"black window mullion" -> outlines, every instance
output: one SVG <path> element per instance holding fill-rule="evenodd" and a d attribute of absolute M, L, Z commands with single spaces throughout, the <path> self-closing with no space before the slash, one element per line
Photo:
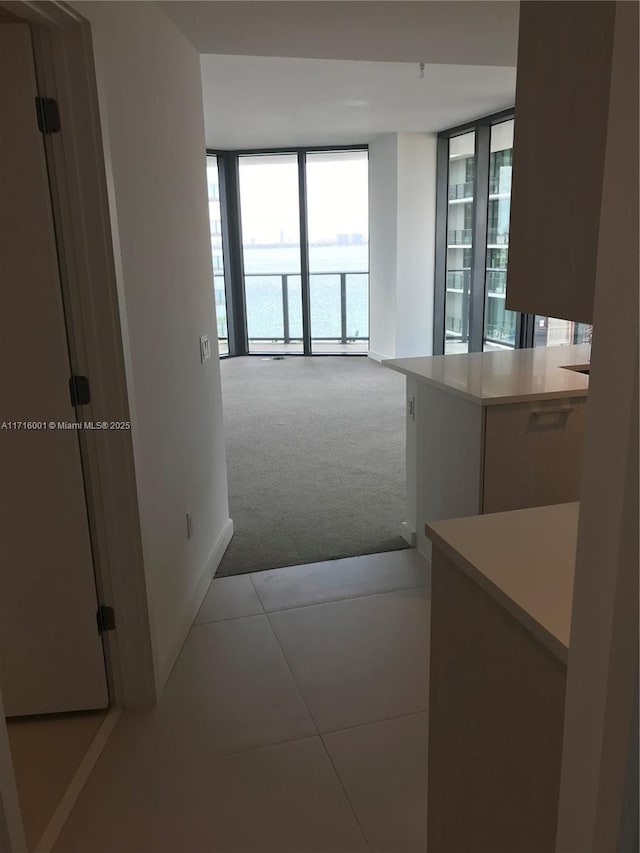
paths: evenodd
<path fill-rule="evenodd" d="M 483 348 L 486 289 L 487 230 L 488 218 L 489 174 L 489 162 L 491 127 L 487 124 L 481 124 L 476 127 L 475 136 L 475 180 L 471 275 L 471 284 L 469 334 L 469 352 L 481 352 Z"/>
<path fill-rule="evenodd" d="M 534 346 L 535 316 L 531 314 L 518 312 L 516 344 L 517 348 L 530 348 Z"/>
<path fill-rule="evenodd" d="M 447 225 L 448 211 L 448 179 L 449 157 L 449 138 L 439 136 L 437 144 L 436 218 L 435 240 L 434 325 L 433 354 L 438 355 L 444 353 L 446 294 Z"/>
<path fill-rule="evenodd" d="M 225 270 L 225 288 L 227 307 L 227 319 L 229 354 L 235 356 L 248 354 L 248 344 L 242 246 L 238 156 L 231 152 L 226 152 L 218 156 L 221 213 L 222 219 L 222 241 Z"/>
<path fill-rule="evenodd" d="M 297 155 L 298 163 L 300 242 L 301 298 L 302 315 L 303 349 L 304 355 L 311 355 L 310 289 L 307 202 L 306 169 L 306 152 L 300 150 Z"/>

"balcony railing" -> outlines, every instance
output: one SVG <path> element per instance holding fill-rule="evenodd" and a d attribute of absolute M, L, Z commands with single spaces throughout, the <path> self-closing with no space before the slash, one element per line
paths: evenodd
<path fill-rule="evenodd" d="M 487 288 L 490 293 L 504 294 L 506 291 L 506 282 L 507 270 L 496 270 L 488 269 L 486 275 L 486 280 Z"/>
<path fill-rule="evenodd" d="M 447 290 L 457 291 L 461 291 L 466 294 L 470 291 L 471 272 L 469 268 L 459 270 L 447 270 L 446 285 Z M 504 269 L 487 269 L 486 274 L 486 282 L 487 290 L 492 293 L 503 294 L 506 292 L 506 279 L 507 271 Z"/>
<path fill-rule="evenodd" d="M 463 199 L 472 199 L 474 196 L 474 181 L 465 182 L 448 186 L 448 200 L 453 201 Z M 489 179 L 489 195 L 506 194 L 510 193 L 510 188 L 505 186 L 499 177 Z"/>
<path fill-rule="evenodd" d="M 509 185 L 505 185 L 505 182 L 498 177 L 494 177 L 489 179 L 489 195 L 504 194 L 510 194 L 511 189 Z"/>
<path fill-rule="evenodd" d="M 472 198 L 474 193 L 474 181 L 469 181 L 462 183 L 448 186 L 448 196 L 449 200 L 458 200 L 464 198 Z"/>
<path fill-rule="evenodd" d="M 461 229 L 449 230 L 447 238 L 448 245 L 453 245 L 470 246 L 472 242 L 472 229 L 468 228 L 469 229 Z"/>
<path fill-rule="evenodd" d="M 487 233 L 487 242 L 488 244 L 508 246 L 509 242 L 509 233 L 510 232 L 497 228 L 488 228 Z"/>
<path fill-rule="evenodd" d="M 310 274 L 311 318 L 311 338 L 316 341 L 334 341 L 342 344 L 368 340 L 368 271 L 351 271 L 347 272 L 322 272 Z M 250 341 L 290 344 L 302 342 L 301 278 L 299 273 L 250 272 L 244 275 L 247 309 L 248 335 Z M 320 278 L 327 282 L 324 292 L 318 287 Z"/>
<path fill-rule="evenodd" d="M 447 270 L 446 285 L 447 290 L 460 291 L 465 293 L 469 293 L 470 287 L 470 269 L 465 269 L 461 270 Z"/>

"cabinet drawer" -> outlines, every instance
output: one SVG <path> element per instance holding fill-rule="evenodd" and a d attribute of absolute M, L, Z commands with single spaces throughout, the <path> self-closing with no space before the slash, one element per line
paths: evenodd
<path fill-rule="evenodd" d="M 483 512 L 488 513 L 579 500 L 582 456 L 587 398 L 578 398 L 551 400 L 486 407 L 485 426 L 483 493 Z"/>

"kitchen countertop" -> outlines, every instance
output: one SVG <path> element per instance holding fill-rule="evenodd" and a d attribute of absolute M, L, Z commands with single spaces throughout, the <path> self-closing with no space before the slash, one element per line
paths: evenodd
<path fill-rule="evenodd" d="M 438 548 L 562 661 L 567 662 L 570 634 L 579 504 L 575 502 L 527 509 L 433 522 L 426 525 L 426 534 Z"/>
<path fill-rule="evenodd" d="M 580 345 L 532 348 L 509 351 L 431 356 L 384 360 L 382 364 L 420 382 L 443 389 L 480 405 L 490 405 L 556 398 L 585 397 L 588 391 L 589 377 L 574 370 L 563 369 L 563 365 L 588 366 L 590 358 L 590 345 Z"/>

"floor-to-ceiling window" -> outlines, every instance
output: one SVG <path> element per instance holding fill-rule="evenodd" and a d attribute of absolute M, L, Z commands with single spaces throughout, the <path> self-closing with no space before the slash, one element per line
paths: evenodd
<path fill-rule="evenodd" d="M 211 246 L 213 265 L 213 276 L 218 344 L 220 354 L 227 354 L 229 350 L 224 258 L 222 236 L 222 217 L 220 199 L 220 190 L 218 166 L 218 158 L 214 155 L 207 155 L 207 177 L 210 229 Z"/>
<path fill-rule="evenodd" d="M 493 124 L 490 129 L 489 174 L 487 217 L 487 240 L 485 283 L 485 300 L 483 350 L 513 348 L 517 345 L 518 323 L 518 313 L 505 308 L 509 237 L 509 225 L 514 123 L 513 119 Z"/>
<path fill-rule="evenodd" d="M 576 322 L 523 314 L 506 309 L 506 289 L 509 247 L 509 229 L 514 129 L 513 111 L 506 111 L 439 134 L 438 167 L 437 227 L 434 341 L 434 353 L 461 353 L 590 342 L 592 327 Z"/>
<path fill-rule="evenodd" d="M 513 348 L 521 342 L 522 321 L 518 314 L 505 309 L 513 137 L 513 113 L 505 112 L 440 134 L 438 144 L 438 184 L 437 215 L 441 225 L 438 229 L 436 254 L 445 261 L 436 262 L 434 344 L 434 352 L 449 354 Z"/>
<path fill-rule="evenodd" d="M 475 185 L 475 132 L 471 131 L 452 138 L 449 143 L 447 155 L 448 161 L 446 251 L 445 332 L 444 352 L 448 353 L 469 351 L 469 329 L 470 309 L 471 262 L 473 241 L 473 220 Z"/>
<path fill-rule="evenodd" d="M 219 152 L 222 245 L 229 257 L 226 269 L 226 286 L 216 298 L 219 327 L 221 315 L 228 318 L 229 354 L 364 354 L 368 351 L 369 321 L 368 240 L 368 152 L 365 145 L 353 148 L 284 150 L 259 152 Z M 222 311 L 221 299 L 226 295 L 226 312 Z M 216 241 L 212 216 L 212 244 Z"/>
<path fill-rule="evenodd" d="M 245 301 L 248 345 L 250 353 L 266 353 L 282 351 L 301 353 L 303 349 L 301 270 L 298 165 L 296 153 L 241 155 L 239 161 L 240 202 Z"/>
<path fill-rule="evenodd" d="M 311 152 L 306 155 L 306 184 L 307 224 L 310 291 L 310 329 L 312 352 L 366 352 L 368 348 L 369 296 L 368 285 L 368 151 L 359 151 Z"/>

